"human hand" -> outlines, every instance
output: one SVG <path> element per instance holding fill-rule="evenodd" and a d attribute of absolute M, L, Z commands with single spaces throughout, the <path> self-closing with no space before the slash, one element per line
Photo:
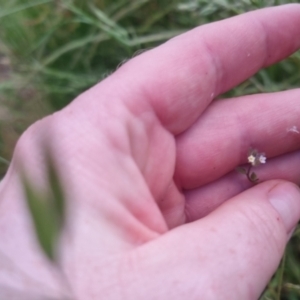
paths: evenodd
<path fill-rule="evenodd" d="M 19 291 L 22 297 L 62 297 L 62 288 L 52 267 L 40 251 L 26 206 L 19 176 L 19 162 L 39 189 L 43 189 L 45 183 L 43 146 L 48 144 L 55 159 L 66 192 L 68 205 L 67 228 L 59 247 L 62 269 L 69 282 L 76 299 L 257 299 L 277 267 L 290 234 L 300 218 L 300 195 L 297 187 L 283 178 L 296 183 L 299 177 L 299 137 L 286 131 L 287 127 L 300 126 L 299 90 L 248 96 L 213 102 L 214 98 L 237 85 L 259 70 L 284 58 L 300 47 L 300 5 L 288 5 L 253 12 L 219 22 L 199 27 L 129 61 L 111 76 L 80 96 L 70 105 L 61 111 L 38 122 L 28 129 L 17 145 L 12 166 L 0 186 L 0 291 L 7 296 L 13 289 Z M 244 177 L 234 171 L 235 167 L 247 162 L 247 152 L 250 147 L 255 147 L 266 153 L 269 162 L 257 172 L 264 182 L 253 187 Z"/>

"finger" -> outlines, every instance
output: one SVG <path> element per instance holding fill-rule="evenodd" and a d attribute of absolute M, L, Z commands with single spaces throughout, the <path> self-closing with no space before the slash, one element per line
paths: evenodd
<path fill-rule="evenodd" d="M 238 173 L 235 169 L 233 171 L 213 182 L 196 189 L 190 190 L 184 192 L 185 200 L 185 206 L 186 222 L 194 221 L 204 217 L 213 211 L 224 202 L 253 186 L 253 183 L 250 182 L 245 175 Z M 300 172 L 299 168 L 300 162 L 300 151 L 295 151 L 295 152 L 281 156 L 268 160 L 267 164 L 253 169 L 259 178 L 259 182 L 275 179 L 280 179 L 289 181 L 299 185 L 300 183 Z"/>
<path fill-rule="evenodd" d="M 300 47 L 300 5 L 295 4 L 258 10 L 225 20 L 200 27 L 171 40 L 160 47 L 136 57 L 124 65 L 101 86 L 101 93 L 94 90 L 97 97 L 105 95 L 108 100 L 119 98 L 113 93 L 103 93 L 104 86 L 111 88 L 120 96 L 127 98 L 127 104 L 131 111 L 142 116 L 142 112 L 153 109 L 164 126 L 176 134 L 182 132 L 192 124 L 215 96 L 225 92 L 254 74 L 260 69 L 276 62 L 289 55 Z"/>
<path fill-rule="evenodd" d="M 207 217 L 198 221 L 176 228 L 161 238 L 140 248 L 136 254 L 140 263 L 135 265 L 135 277 L 138 281 L 132 287 L 133 295 L 137 295 L 136 299 L 142 298 L 138 292 L 141 285 L 144 295 L 151 295 L 150 299 L 246 299 L 257 299 L 265 287 L 278 266 L 290 233 L 300 217 L 300 195 L 298 187 L 284 181 L 269 181 L 253 188 L 233 198 Z"/>
<path fill-rule="evenodd" d="M 299 103 L 300 89 L 283 92 L 268 94 L 254 95 L 238 98 L 214 102 L 195 123 L 190 129 L 177 137 L 177 150 L 176 169 L 175 176 L 180 186 L 186 189 L 192 189 L 216 180 L 231 171 L 237 166 L 247 162 L 247 154 L 250 148 L 255 148 L 262 152 L 266 153 L 267 158 L 272 157 L 296 150 L 300 148 L 300 135 L 292 129 L 300 129 L 300 121 L 299 117 L 300 109 Z"/>

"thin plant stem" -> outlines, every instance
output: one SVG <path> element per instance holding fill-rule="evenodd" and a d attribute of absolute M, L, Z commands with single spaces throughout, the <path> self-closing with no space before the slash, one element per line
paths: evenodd
<path fill-rule="evenodd" d="M 281 298 L 281 293 L 283 281 L 283 276 L 285 267 L 286 257 L 286 250 L 282 259 L 281 265 L 279 271 L 278 288 L 277 294 L 276 296 L 276 300 L 280 300 Z"/>
<path fill-rule="evenodd" d="M 254 181 L 253 181 L 250 175 L 251 169 L 252 169 L 252 165 L 250 164 L 247 171 L 246 175 L 249 181 L 252 182 L 256 182 Z"/>

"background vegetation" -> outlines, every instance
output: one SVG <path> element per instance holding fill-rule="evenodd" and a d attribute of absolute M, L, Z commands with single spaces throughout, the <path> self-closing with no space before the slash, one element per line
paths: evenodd
<path fill-rule="evenodd" d="M 5 174 L 17 138 L 29 124 L 46 114 L 64 107 L 77 95 L 110 74 L 123 62 L 132 57 L 141 50 L 152 48 L 170 38 L 201 24 L 212 22 L 259 8 L 300 1 L 268 0 L 112 0 L 0 0 L 0 177 Z M 300 73 L 300 51 L 286 60 L 259 73 L 228 93 L 229 96 L 276 91 L 299 87 Z M 298 228 L 288 247 L 283 262 L 261 299 L 284 299 L 293 300 L 300 299 L 300 229 Z"/>

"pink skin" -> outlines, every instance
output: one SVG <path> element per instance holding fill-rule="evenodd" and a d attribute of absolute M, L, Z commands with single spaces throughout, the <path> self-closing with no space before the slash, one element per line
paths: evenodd
<path fill-rule="evenodd" d="M 0 293 L 8 298 L 17 293 L 21 295 L 61 297 L 64 292 L 60 278 L 39 249 L 25 203 L 18 175 L 20 163 L 39 189 L 44 187 L 44 167 L 43 146 L 47 145 L 53 152 L 67 193 L 68 209 L 68 225 L 60 244 L 61 265 L 76 299 L 257 299 L 277 267 L 292 229 L 300 218 L 300 195 L 297 187 L 285 179 L 296 183 L 300 177 L 300 135 L 286 131 L 288 127 L 296 126 L 300 129 L 300 90 L 269 94 L 263 94 L 212 102 L 213 98 L 239 84 L 262 68 L 279 61 L 300 48 L 300 5 L 288 5 L 280 7 L 260 10 L 197 28 L 133 59 L 101 83 L 82 94 L 63 110 L 36 123 L 27 130 L 17 145 L 12 166 L 0 186 Z M 235 167 L 246 162 L 249 147 L 255 147 L 267 155 L 268 163 L 257 170 L 258 175 L 264 182 L 253 187 L 243 176 L 233 171 Z"/>

